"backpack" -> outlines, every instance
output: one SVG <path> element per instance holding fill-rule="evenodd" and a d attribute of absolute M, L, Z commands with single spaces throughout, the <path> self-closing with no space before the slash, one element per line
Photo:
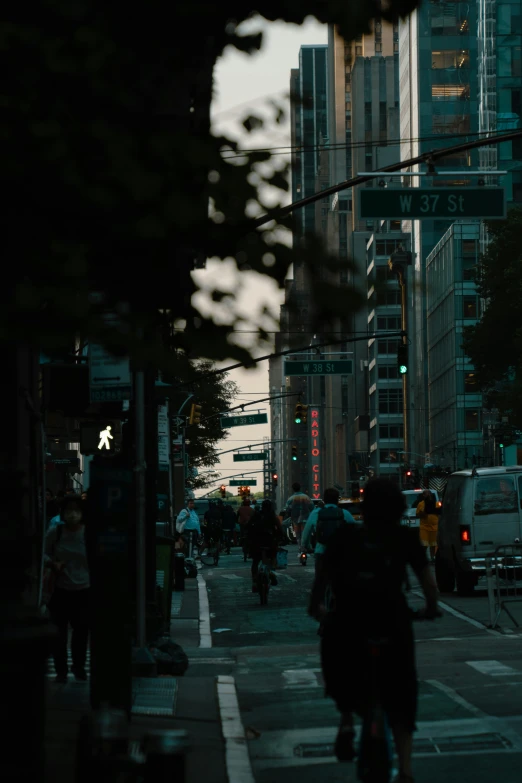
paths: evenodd
<path fill-rule="evenodd" d="M 319 511 L 316 527 L 316 542 L 325 546 L 330 538 L 345 521 L 342 509 L 335 507 L 337 508 L 324 508 Z"/>

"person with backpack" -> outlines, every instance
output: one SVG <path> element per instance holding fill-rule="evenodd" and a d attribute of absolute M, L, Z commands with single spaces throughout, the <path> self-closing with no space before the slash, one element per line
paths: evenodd
<path fill-rule="evenodd" d="M 335 533 L 340 525 L 351 524 L 357 524 L 352 516 L 348 511 L 339 508 L 339 492 L 334 488 L 326 488 L 323 496 L 324 506 L 315 508 L 309 516 L 302 535 L 302 547 L 305 551 L 310 548 L 311 538 L 315 535 L 315 578 L 310 597 L 309 612 L 310 616 L 317 617 L 319 606 L 324 597 L 326 586 L 322 574 L 323 555 L 329 538 Z"/>
<path fill-rule="evenodd" d="M 225 504 L 223 508 L 223 521 L 222 521 L 224 540 L 227 554 L 230 554 L 232 538 L 235 531 L 236 519 L 236 515 L 233 509 L 229 504 Z"/>
<path fill-rule="evenodd" d="M 418 579 L 425 598 L 425 606 L 418 614 L 424 619 L 433 619 L 440 615 L 437 605 L 437 589 L 432 571 L 416 531 L 400 525 L 405 508 L 405 499 L 398 486 L 387 479 L 377 478 L 367 482 L 363 504 L 363 524 L 339 526 L 329 539 L 323 557 L 323 575 L 330 585 L 331 598 L 330 607 L 322 606 L 321 660 L 326 694 L 333 699 L 342 717 L 335 745 L 335 752 L 339 760 L 349 761 L 355 758 L 353 712 L 357 713 L 363 720 L 371 714 L 373 695 L 377 684 L 379 701 L 387 717 L 394 737 L 399 763 L 399 783 L 413 783 L 411 764 L 412 738 L 416 722 L 418 688 L 411 612 L 403 589 L 408 565 L 412 568 Z M 377 683 L 374 674 L 375 667 L 370 640 L 384 640 L 379 653 Z"/>
<path fill-rule="evenodd" d="M 252 564 L 251 570 L 252 578 L 252 592 L 257 592 L 257 576 L 259 564 L 262 558 L 262 549 L 267 546 L 270 550 L 268 554 L 271 561 L 276 557 L 278 542 L 281 536 L 281 525 L 278 517 L 274 511 L 270 500 L 264 500 L 260 511 L 255 512 L 248 521 L 246 529 L 246 533 Z M 277 579 L 272 570 L 270 573 L 270 581 L 273 586 L 277 585 Z"/>
<path fill-rule="evenodd" d="M 304 527 L 308 519 L 310 514 L 314 509 L 314 505 L 309 496 L 305 493 L 301 491 L 301 486 L 297 481 L 292 485 L 293 493 L 287 501 L 286 507 L 289 514 L 296 537 L 298 545 L 301 550 L 302 544 L 302 535 Z"/>

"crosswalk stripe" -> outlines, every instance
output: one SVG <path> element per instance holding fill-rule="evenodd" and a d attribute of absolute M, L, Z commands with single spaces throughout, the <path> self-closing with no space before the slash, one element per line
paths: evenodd
<path fill-rule="evenodd" d="M 287 670 L 282 672 L 283 679 L 285 683 L 283 687 L 286 689 L 299 689 L 321 687 L 317 677 L 317 670 L 303 669 L 296 669 L 294 670 Z"/>
<path fill-rule="evenodd" d="M 495 677 L 510 676 L 514 674 L 522 674 L 521 672 L 496 660 L 485 660 L 481 661 L 466 661 L 466 664 L 483 674 Z"/>

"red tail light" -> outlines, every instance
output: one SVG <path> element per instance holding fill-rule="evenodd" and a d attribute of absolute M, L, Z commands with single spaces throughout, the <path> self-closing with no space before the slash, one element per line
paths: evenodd
<path fill-rule="evenodd" d="M 460 538 L 463 545 L 471 545 L 471 534 L 470 527 L 467 525 L 461 526 L 460 531 Z"/>

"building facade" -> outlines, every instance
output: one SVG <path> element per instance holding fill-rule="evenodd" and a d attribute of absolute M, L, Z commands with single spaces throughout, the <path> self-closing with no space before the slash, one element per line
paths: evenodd
<path fill-rule="evenodd" d="M 432 149 L 458 144 L 478 132 L 477 21 L 477 4 L 464 2 L 431 2 L 424 3 L 399 25 L 399 76 L 401 159 L 407 159 Z M 403 221 L 403 230 L 411 234 L 410 245 L 413 255 L 413 270 L 410 303 L 413 313 L 410 341 L 410 365 L 413 369 L 409 382 L 411 443 L 407 446 L 417 458 L 427 452 L 429 443 L 427 332 L 426 264 L 428 255 L 451 225 L 451 220 Z M 458 152 L 437 163 L 436 169 L 441 175 L 432 177 L 404 178 L 404 185 L 430 188 L 476 184 L 465 172 L 478 167 L 478 153 Z"/>
<path fill-rule="evenodd" d="M 482 395 L 477 388 L 474 368 L 462 348 L 464 328 L 475 324 L 481 317 L 481 301 L 478 295 L 475 278 L 480 252 L 480 222 L 459 222 L 452 225 L 428 256 L 426 268 L 427 286 L 427 315 L 429 426 L 429 449 L 432 463 L 455 470 L 484 464 L 484 449 Z"/>

